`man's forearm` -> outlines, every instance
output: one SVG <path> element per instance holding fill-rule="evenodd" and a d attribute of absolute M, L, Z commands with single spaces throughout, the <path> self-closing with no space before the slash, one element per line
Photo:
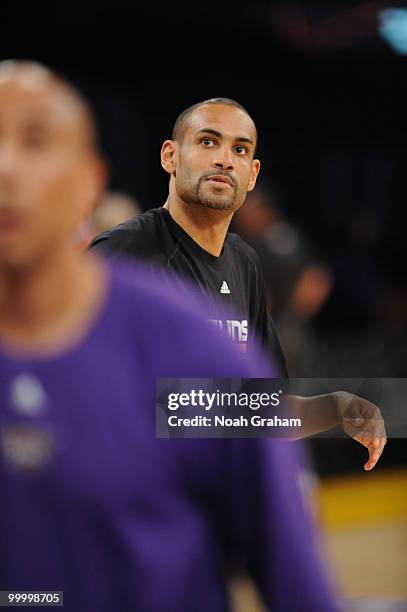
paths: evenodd
<path fill-rule="evenodd" d="M 308 397 L 303 397 L 295 395 L 291 395 L 287 396 L 289 407 L 290 417 L 301 419 L 302 426 L 299 431 L 295 439 L 304 438 L 336 427 L 340 422 L 337 400 L 334 393 Z"/>

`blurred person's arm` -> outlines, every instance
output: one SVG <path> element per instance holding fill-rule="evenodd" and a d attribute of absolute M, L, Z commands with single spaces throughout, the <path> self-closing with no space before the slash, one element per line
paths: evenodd
<path fill-rule="evenodd" d="M 292 292 L 289 302 L 289 306 L 293 313 L 299 318 L 303 320 L 309 320 L 316 316 L 324 304 L 331 293 L 333 282 L 332 275 L 329 269 L 316 261 L 305 266 L 299 275 Z"/>
<path fill-rule="evenodd" d="M 332 612 L 337 609 L 334 594 L 318 550 L 318 539 L 315 529 L 300 492 L 299 477 L 298 445 L 276 439 L 238 440 L 225 440 L 223 463 L 223 476 L 220 494 L 223 506 L 223 517 L 222 534 L 229 547 L 228 553 L 241 569 L 248 571 L 269 609 L 279 611 L 307 610 L 314 612 Z"/>

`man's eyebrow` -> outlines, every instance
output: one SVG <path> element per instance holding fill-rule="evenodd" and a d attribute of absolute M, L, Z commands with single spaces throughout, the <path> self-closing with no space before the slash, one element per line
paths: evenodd
<path fill-rule="evenodd" d="M 253 140 L 247 137 L 246 137 L 240 136 L 242 137 L 237 137 L 236 140 L 238 142 L 244 142 L 252 145 L 253 147 L 254 145 L 254 144 Z"/>
<path fill-rule="evenodd" d="M 25 121 L 23 125 L 24 129 L 35 130 L 44 130 L 48 128 L 48 125 L 40 118 L 39 118 L 31 119 L 31 118 L 26 121 Z"/>
<path fill-rule="evenodd" d="M 218 132 L 218 131 L 211 128 L 201 128 L 195 133 L 197 134 L 204 133 L 208 133 L 218 137 L 222 137 L 222 133 Z"/>
<path fill-rule="evenodd" d="M 196 134 L 204 133 L 208 133 L 218 137 L 222 137 L 224 135 L 223 134 L 211 128 L 202 128 L 196 132 L 198 133 Z M 254 143 L 253 140 L 247 137 L 243 136 L 239 136 L 235 138 L 235 141 L 240 142 L 245 142 L 250 144 L 254 147 Z"/>

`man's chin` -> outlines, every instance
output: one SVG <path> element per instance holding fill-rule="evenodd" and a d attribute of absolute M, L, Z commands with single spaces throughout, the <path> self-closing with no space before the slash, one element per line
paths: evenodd
<path fill-rule="evenodd" d="M 199 198 L 195 203 L 199 205 L 208 209 L 216 210 L 221 211 L 234 211 L 234 201 L 226 199 L 223 200 L 218 198 L 217 199 L 209 198 Z"/>

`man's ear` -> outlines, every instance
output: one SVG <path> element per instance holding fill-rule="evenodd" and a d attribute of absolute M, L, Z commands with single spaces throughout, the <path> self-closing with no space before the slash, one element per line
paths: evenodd
<path fill-rule="evenodd" d="M 173 140 L 166 140 L 163 144 L 161 150 L 161 164 L 163 168 L 167 173 L 172 174 L 176 171 L 177 161 L 177 142 Z"/>
<path fill-rule="evenodd" d="M 252 163 L 252 166 L 251 173 L 248 185 L 248 190 L 249 192 L 253 190 L 255 186 L 260 169 L 261 164 L 260 163 L 259 159 L 254 159 Z"/>

